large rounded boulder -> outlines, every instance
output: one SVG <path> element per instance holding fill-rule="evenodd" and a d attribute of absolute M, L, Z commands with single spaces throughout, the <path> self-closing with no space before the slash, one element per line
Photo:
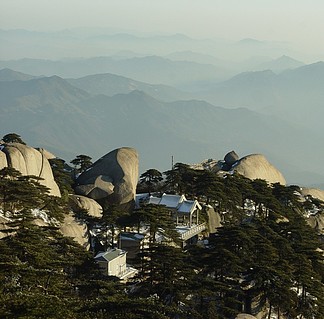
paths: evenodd
<path fill-rule="evenodd" d="M 239 157 L 235 151 L 230 151 L 232 152 L 227 153 L 224 158 L 225 163 L 230 166 L 231 166 L 240 159 L 239 158 Z"/>
<path fill-rule="evenodd" d="M 62 234 L 67 237 L 71 237 L 71 238 L 82 246 L 87 249 L 89 248 L 89 242 L 88 229 L 85 223 L 76 219 L 71 212 L 65 216 L 64 220 L 61 224 L 59 229 Z"/>
<path fill-rule="evenodd" d="M 0 150 L 0 170 L 8 166 L 7 161 L 7 159 L 5 153 Z"/>
<path fill-rule="evenodd" d="M 280 171 L 271 164 L 267 160 L 264 155 L 258 154 L 254 154 L 243 157 L 239 160 L 236 165 L 233 166 L 233 171 L 234 171 L 252 180 L 257 179 L 261 179 L 265 180 L 269 183 L 279 183 L 285 186 L 286 182 L 284 177 Z"/>
<path fill-rule="evenodd" d="M 91 167 L 84 172 L 77 178 L 75 191 L 76 193 L 93 199 L 104 205 L 107 203 L 112 203 L 121 205 L 133 203 L 135 198 L 138 179 L 138 154 L 136 150 L 132 148 L 123 147 L 115 150 L 107 154 L 91 165 Z"/>
<path fill-rule="evenodd" d="M 44 154 L 37 150 L 33 148 L 23 144 L 17 143 L 10 143 L 2 145 L 0 152 L 0 169 L 8 166 L 13 168 L 19 171 L 23 175 L 32 175 L 43 178 L 39 183 L 49 188 L 49 194 L 55 196 L 59 197 L 61 196 L 59 188 L 54 179 L 51 167 L 47 159 Z"/>
<path fill-rule="evenodd" d="M 324 190 L 313 188 L 303 188 L 305 187 L 301 188 L 301 194 L 305 196 L 311 196 L 320 200 L 324 202 Z"/>
<path fill-rule="evenodd" d="M 90 198 L 84 196 L 78 195 L 70 195 L 69 198 L 69 202 L 70 206 L 74 212 L 77 212 L 81 210 L 85 210 L 91 216 L 100 218 L 101 216 L 102 218 L 102 207 L 94 200 Z"/>

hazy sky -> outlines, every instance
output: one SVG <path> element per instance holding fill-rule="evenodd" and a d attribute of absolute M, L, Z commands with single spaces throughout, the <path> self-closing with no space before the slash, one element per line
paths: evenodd
<path fill-rule="evenodd" d="M 0 0 L 0 28 L 5 29 L 21 28 L 35 30 L 55 30 L 82 26 L 89 27 L 110 27 L 149 32 L 182 33 L 195 37 L 218 37 L 236 40 L 249 37 L 264 40 L 286 41 L 294 43 L 298 48 L 306 47 L 315 53 L 324 52 L 324 0 L 318 0 L 181 0 Z"/>

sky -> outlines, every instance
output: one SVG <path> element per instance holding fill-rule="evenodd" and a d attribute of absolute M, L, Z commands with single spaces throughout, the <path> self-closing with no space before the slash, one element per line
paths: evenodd
<path fill-rule="evenodd" d="M 131 30 L 152 33 L 182 33 L 192 37 L 200 38 L 213 37 L 232 40 L 239 40 L 245 38 L 252 38 L 271 41 L 280 41 L 292 43 L 298 48 L 307 50 L 316 54 L 324 53 L 324 0 L 198 0 L 66 0 L 0 0 L 0 29 L 14 29 L 18 28 L 41 31 L 50 31 L 66 29 L 77 27 L 92 27 L 115 28 L 119 30 Z"/>

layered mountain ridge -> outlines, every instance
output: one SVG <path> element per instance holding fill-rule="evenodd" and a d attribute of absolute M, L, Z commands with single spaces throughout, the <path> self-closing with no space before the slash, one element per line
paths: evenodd
<path fill-rule="evenodd" d="M 198 162 L 205 158 L 219 158 L 219 154 L 224 154 L 231 148 L 235 148 L 240 154 L 259 153 L 265 154 L 286 176 L 288 183 L 298 183 L 303 185 L 320 184 L 323 179 L 320 174 L 322 153 L 312 155 L 322 140 L 309 130 L 276 117 L 262 114 L 243 108 L 227 109 L 199 100 L 187 100 L 167 102 L 157 99 L 142 91 L 127 88 L 126 93 L 121 93 L 110 96 L 103 94 L 94 94 L 71 85 L 72 81 L 68 81 L 56 76 L 13 82 L 11 74 L 11 81 L 0 81 L 0 104 L 2 115 L 0 122 L 3 133 L 14 132 L 18 133 L 30 144 L 47 148 L 59 156 L 68 160 L 81 153 L 88 154 L 95 158 L 107 150 L 125 146 L 137 148 L 140 155 L 140 172 L 154 165 L 161 170 L 170 168 L 172 155 L 177 162 Z M 122 83 L 132 83 L 131 79 L 122 78 Z M 144 83 L 142 88 L 152 89 L 149 85 Z M 313 155 L 311 165 L 306 162 Z M 94 87 L 96 75 L 91 78 Z M 143 84 L 135 82 L 135 88 Z M 113 80 L 114 76 L 107 75 Z"/>

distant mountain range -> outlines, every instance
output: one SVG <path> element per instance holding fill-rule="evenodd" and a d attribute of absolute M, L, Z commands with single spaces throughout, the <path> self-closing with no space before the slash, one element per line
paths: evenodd
<path fill-rule="evenodd" d="M 115 148 L 123 146 L 135 147 L 139 151 L 141 171 L 154 167 L 161 170 L 170 169 L 172 155 L 177 162 L 195 163 L 207 158 L 221 159 L 229 150 L 234 149 L 241 156 L 252 153 L 262 153 L 283 172 L 288 182 L 303 184 L 321 183 L 323 176 L 319 173 L 322 166 L 323 150 L 318 148 L 323 139 L 309 130 L 272 116 L 260 114 L 243 108 L 229 109 L 218 107 L 203 101 L 193 100 L 166 102 L 157 99 L 144 92 L 136 90 L 110 96 L 85 91 L 72 85 L 73 82 L 94 88 L 96 79 L 99 87 L 101 78 L 115 82 L 112 86 L 118 88 L 120 84 L 132 80 L 108 75 L 99 75 L 88 78 L 68 81 L 56 76 L 22 80 L 14 80 L 14 71 L 9 74 L 6 82 L 2 70 L 0 74 L 0 109 L 1 113 L 0 124 L 2 135 L 11 132 L 16 132 L 31 145 L 45 147 L 68 161 L 80 154 L 87 154 L 96 159 Z M 154 91 L 154 86 L 147 88 L 145 84 L 135 81 L 135 90 L 140 86 Z M 16 73 L 17 78 L 21 78 L 22 74 Z"/>
<path fill-rule="evenodd" d="M 324 116 L 324 61 L 312 64 L 303 66 L 276 74 L 270 70 L 264 71 L 248 72 L 242 73 L 226 81 L 216 84 L 204 92 L 200 93 L 199 97 L 213 104 L 225 107 L 235 107 L 243 106 L 253 110 L 261 111 L 265 113 L 277 115 L 313 129 L 319 133 L 322 133 L 322 120 Z"/>
<path fill-rule="evenodd" d="M 7 61 L 0 61 L 0 68 L 8 68 L 30 74 L 43 75 L 50 76 L 54 74 L 62 77 L 69 78 L 82 77 L 91 74 L 111 73 L 122 76 L 133 78 L 147 83 L 170 85 L 180 87 L 184 86 L 192 82 L 212 80 L 221 81 L 229 75 L 223 69 L 210 64 L 204 64 L 188 61 L 174 61 L 157 56 L 147 56 L 143 57 L 138 57 L 122 59 L 117 59 L 110 57 L 98 57 L 86 59 L 72 59 L 53 61 L 55 60 L 27 59 Z"/>
<path fill-rule="evenodd" d="M 201 38 L 197 39 L 181 34 L 154 34 L 149 32 L 145 34 L 136 32 L 121 30 L 86 28 L 78 29 L 68 29 L 51 32 L 37 32 L 23 29 L 9 30 L 0 30 L 0 40 L 1 44 L 0 59 L 5 60 L 13 59 L 16 60 L 28 57 L 36 59 L 47 59 L 58 60 L 58 59 L 75 57 L 77 52 L 78 56 L 88 57 L 99 56 L 111 56 L 122 51 L 135 52 L 142 56 L 155 55 L 162 56 L 166 56 L 175 52 L 187 52 L 191 51 L 200 54 L 215 57 L 222 60 L 225 59 L 232 62 L 231 63 L 246 59 L 252 56 L 263 56 L 269 58 L 281 56 L 285 54 L 293 56 L 296 51 L 290 43 L 280 43 L 276 42 L 262 41 L 255 39 L 244 39 L 240 41 L 233 41 L 217 38 Z M 107 70 L 94 73 L 113 72 Z M 216 64 L 217 67 L 224 66 L 224 62 L 220 65 Z M 203 63 L 211 63 L 211 61 L 203 61 Z"/>
<path fill-rule="evenodd" d="M 90 75 L 85 77 L 75 79 L 66 79 L 69 83 L 92 94 L 104 94 L 110 96 L 117 94 L 124 93 L 126 94 L 136 90 L 142 91 L 151 96 L 157 99 L 164 101 L 171 101 L 187 99 L 192 99 L 194 95 L 189 93 L 178 90 L 173 87 L 165 85 L 155 85 L 142 82 L 121 76 L 116 75 L 114 74 L 107 73 L 103 74 Z"/>
<path fill-rule="evenodd" d="M 276 59 L 271 60 L 267 62 L 262 63 L 255 67 L 255 70 L 271 70 L 275 72 L 281 72 L 290 69 L 294 69 L 305 65 L 306 64 L 302 62 L 292 58 L 285 55 L 282 56 Z"/>

